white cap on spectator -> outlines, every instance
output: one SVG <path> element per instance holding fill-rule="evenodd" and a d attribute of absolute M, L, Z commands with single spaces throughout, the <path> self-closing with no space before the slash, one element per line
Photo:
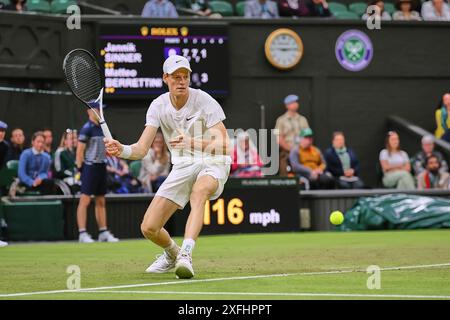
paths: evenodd
<path fill-rule="evenodd" d="M 425 135 L 427 136 L 423 136 L 422 141 L 421 139 L 422 144 L 429 144 L 434 143 L 434 139 L 432 135 Z"/>
<path fill-rule="evenodd" d="M 169 74 L 171 74 L 177 70 L 181 68 L 184 68 L 192 72 L 189 61 L 184 57 L 179 55 L 170 55 L 165 61 L 163 65 L 163 72 Z"/>

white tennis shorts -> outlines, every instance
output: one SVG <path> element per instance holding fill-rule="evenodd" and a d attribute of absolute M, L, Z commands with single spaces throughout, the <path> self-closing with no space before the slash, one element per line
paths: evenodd
<path fill-rule="evenodd" d="M 192 188 L 197 179 L 202 176 L 207 175 L 211 176 L 218 181 L 218 187 L 215 193 L 210 198 L 210 200 L 216 200 L 222 193 L 230 172 L 230 164 L 198 162 L 200 163 L 195 163 L 183 164 L 181 163 L 173 165 L 172 170 L 166 179 L 156 193 L 156 196 L 160 196 L 168 199 L 176 203 L 182 210 L 189 201 Z"/>

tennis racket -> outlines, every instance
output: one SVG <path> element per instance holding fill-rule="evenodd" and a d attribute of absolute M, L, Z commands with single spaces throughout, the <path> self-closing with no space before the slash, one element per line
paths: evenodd
<path fill-rule="evenodd" d="M 63 63 L 63 68 L 67 82 L 71 90 L 76 97 L 94 112 L 98 119 L 102 130 L 105 137 L 112 140 L 112 136 L 104 118 L 103 111 L 103 92 L 104 88 L 100 69 L 93 55 L 89 52 L 83 49 L 76 49 L 69 52 L 66 56 Z M 98 105 L 99 113 L 94 109 Z"/>

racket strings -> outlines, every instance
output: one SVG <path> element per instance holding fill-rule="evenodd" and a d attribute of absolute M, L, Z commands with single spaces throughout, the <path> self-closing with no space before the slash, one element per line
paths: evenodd
<path fill-rule="evenodd" d="M 67 57 L 66 64 L 64 69 L 67 81 L 73 92 L 82 100 L 87 103 L 91 103 L 97 100 L 100 94 L 102 87 L 101 77 L 100 72 L 93 57 L 82 51 L 77 51 Z"/>

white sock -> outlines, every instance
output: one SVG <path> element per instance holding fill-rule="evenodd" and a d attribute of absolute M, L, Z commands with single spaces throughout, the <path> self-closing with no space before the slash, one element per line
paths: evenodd
<path fill-rule="evenodd" d="M 191 255 L 195 245 L 195 241 L 192 239 L 184 239 L 183 243 L 182 244 L 181 251 L 183 251 Z"/>
<path fill-rule="evenodd" d="M 175 258 L 176 258 L 180 250 L 178 246 L 172 238 L 171 240 L 171 244 L 168 246 L 164 248 L 164 249 L 170 257 Z"/>

